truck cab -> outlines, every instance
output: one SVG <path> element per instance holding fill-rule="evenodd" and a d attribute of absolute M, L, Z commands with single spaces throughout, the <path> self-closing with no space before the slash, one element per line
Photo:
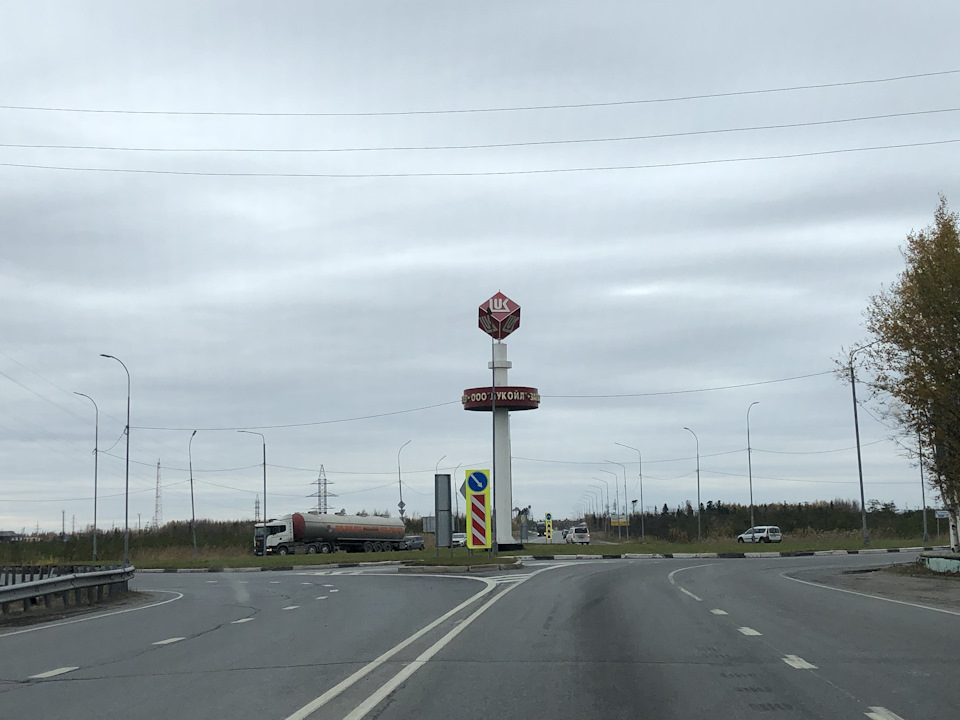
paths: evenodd
<path fill-rule="evenodd" d="M 287 522 L 280 520 L 272 520 L 265 523 L 256 523 L 255 528 L 254 547 L 255 555 L 272 555 L 281 544 L 294 542 L 292 529 Z"/>

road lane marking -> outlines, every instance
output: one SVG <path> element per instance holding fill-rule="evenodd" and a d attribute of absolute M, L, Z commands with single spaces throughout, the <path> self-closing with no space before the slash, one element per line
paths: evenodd
<path fill-rule="evenodd" d="M 329 690 L 295 712 L 284 720 L 303 720 L 319 709 L 398 653 L 441 624 L 496 588 L 496 584 L 488 579 L 479 577 L 447 576 L 453 578 L 474 580 L 485 584 L 484 589 L 475 594 L 378 657 Z"/>
<path fill-rule="evenodd" d="M 391 693 L 419 669 L 427 664 L 431 658 L 451 642 L 476 619 L 504 596 L 519 586 L 519 584 L 507 585 L 504 590 L 487 601 L 469 616 L 438 640 L 434 644 L 406 666 L 346 716 L 343 720 L 361 720 Z M 530 574 L 530 577 L 553 568 L 548 567 Z"/>
<path fill-rule="evenodd" d="M 215 580 L 207 580 L 206 583 L 213 584 L 215 584 L 219 581 Z"/>
<path fill-rule="evenodd" d="M 317 600 L 324 600 L 328 598 L 328 596 L 320 596 L 315 599 Z"/>
<path fill-rule="evenodd" d="M 872 720 L 904 720 L 902 717 L 883 707 L 875 706 L 877 707 L 870 707 L 870 711 L 864 714 Z"/>
<path fill-rule="evenodd" d="M 68 667 L 63 667 L 52 670 L 27 677 L 29 679 L 44 679 L 49 678 L 70 672 L 79 669 L 79 666 L 72 666 Z"/>
<path fill-rule="evenodd" d="M 307 582 L 301 582 L 302 585 L 312 585 L 315 583 Z"/>
<path fill-rule="evenodd" d="M 331 593 L 335 593 L 340 591 L 337 589 L 330 589 L 329 592 Z"/>
<path fill-rule="evenodd" d="M 255 618 L 249 617 L 240 619 L 234 621 L 231 622 L 231 624 L 240 624 L 248 622 L 253 620 Z"/>
<path fill-rule="evenodd" d="M 175 643 L 181 641 L 185 639 L 184 637 L 173 637 L 164 640 L 152 643 L 154 645 L 165 645 Z"/>
<path fill-rule="evenodd" d="M 270 581 L 270 584 L 280 584 L 281 581 Z"/>
<path fill-rule="evenodd" d="M 796 655 L 786 655 L 782 660 L 792 667 L 799 669 L 818 669 L 816 666 L 808 662 Z"/>
<path fill-rule="evenodd" d="M 747 627 L 739 627 L 738 629 L 743 635 L 748 636 L 761 636 L 761 633 L 751 628 Z"/>
<path fill-rule="evenodd" d="M 669 582 L 682 592 L 697 601 L 702 602 L 701 598 L 681 586 L 674 580 L 674 576 L 676 573 L 692 569 L 695 569 L 709 566 L 714 563 L 712 563 L 676 569 L 667 575 Z"/>
<path fill-rule="evenodd" d="M 293 605 L 282 608 L 282 610 L 286 611 L 296 609 L 300 607 L 299 605 Z"/>
<path fill-rule="evenodd" d="M 0 639 L 21 634 L 60 627 L 62 626 L 104 618 L 126 613 L 139 611 L 167 604 L 182 599 L 184 594 L 176 591 L 160 590 L 152 590 L 151 592 L 170 594 L 176 595 L 176 597 L 166 600 L 142 606 L 92 615 L 72 620 L 42 625 L 3 634 L 0 634 Z"/>
<path fill-rule="evenodd" d="M 334 585 L 330 584 L 324 584 L 323 587 L 330 588 L 334 587 Z"/>
<path fill-rule="evenodd" d="M 839 588 L 803 580 L 790 576 L 785 573 L 780 573 L 780 576 L 786 579 L 803 584 L 818 588 L 840 592 L 888 602 L 932 611 L 956 616 L 960 616 L 960 612 L 941 608 L 888 598 L 856 591 Z"/>
<path fill-rule="evenodd" d="M 721 609 L 712 609 L 710 612 L 715 615 L 722 616 L 728 615 L 729 614 L 725 611 Z"/>

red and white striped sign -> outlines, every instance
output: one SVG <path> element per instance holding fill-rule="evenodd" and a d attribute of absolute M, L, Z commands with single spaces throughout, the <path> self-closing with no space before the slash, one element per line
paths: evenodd
<path fill-rule="evenodd" d="M 491 488 L 489 482 L 489 471 L 481 470 L 468 470 L 465 485 L 467 496 L 467 524 L 468 530 L 467 547 L 471 549 L 486 549 L 492 547 L 492 529 L 490 519 L 491 514 L 490 507 Z"/>

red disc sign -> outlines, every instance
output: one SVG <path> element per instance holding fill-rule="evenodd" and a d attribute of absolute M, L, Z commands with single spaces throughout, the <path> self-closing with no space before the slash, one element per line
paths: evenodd
<path fill-rule="evenodd" d="M 496 339 L 501 340 L 518 328 L 520 323 L 520 306 L 503 294 L 499 292 L 479 306 L 479 328 Z"/>

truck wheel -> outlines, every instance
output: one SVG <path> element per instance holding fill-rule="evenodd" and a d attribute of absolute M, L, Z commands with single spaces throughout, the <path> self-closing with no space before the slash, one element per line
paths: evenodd
<path fill-rule="evenodd" d="M 308 545 L 307 550 L 307 554 L 316 554 L 317 552 L 317 547 L 314 545 Z"/>
<path fill-rule="evenodd" d="M 288 548 L 285 546 L 280 546 L 277 551 L 279 555 L 284 556 L 288 555 Z"/>
<path fill-rule="evenodd" d="M 374 552 L 381 552 L 385 549 L 384 548 L 383 544 L 379 542 L 375 542 L 374 545 Z"/>
<path fill-rule="evenodd" d="M 329 544 L 325 543 L 324 543 L 320 545 L 320 553 L 325 554 L 330 554 L 331 552 L 331 548 Z"/>
<path fill-rule="evenodd" d="M 366 552 L 372 552 L 374 551 L 374 547 L 373 543 L 368 541 L 363 544 L 363 551 Z"/>

